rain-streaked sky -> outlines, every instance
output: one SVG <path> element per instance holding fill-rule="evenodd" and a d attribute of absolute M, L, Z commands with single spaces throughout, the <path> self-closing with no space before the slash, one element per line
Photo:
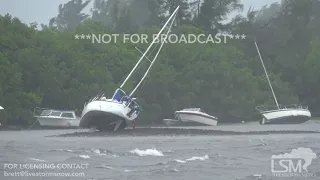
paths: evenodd
<path fill-rule="evenodd" d="M 17 17 L 25 23 L 37 22 L 39 24 L 48 24 L 49 20 L 54 17 L 58 14 L 58 8 L 59 4 L 63 4 L 68 2 L 70 0 L 0 0 L 0 14 L 3 15 L 7 13 L 11 14 L 12 16 Z M 240 0 L 244 5 L 244 9 L 243 14 L 247 14 L 246 13 L 251 5 L 254 6 L 254 9 L 260 9 L 262 6 L 271 4 L 275 2 L 280 2 L 280 0 Z M 89 13 L 92 6 L 92 2 L 85 10 L 85 12 Z"/>

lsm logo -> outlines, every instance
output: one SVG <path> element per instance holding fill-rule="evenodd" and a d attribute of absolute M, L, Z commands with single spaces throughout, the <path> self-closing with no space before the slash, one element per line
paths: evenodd
<path fill-rule="evenodd" d="M 317 158 L 317 155 L 309 148 L 297 148 L 299 149 L 294 149 L 289 153 L 282 154 L 278 155 L 272 155 L 271 160 L 271 171 L 273 176 L 282 177 L 291 177 L 295 176 L 304 177 L 314 177 L 317 175 L 314 173 L 310 173 L 307 168 L 312 164 L 312 160 Z"/>

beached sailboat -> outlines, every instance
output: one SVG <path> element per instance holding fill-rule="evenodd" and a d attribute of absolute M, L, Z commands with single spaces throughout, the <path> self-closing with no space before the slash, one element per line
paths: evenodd
<path fill-rule="evenodd" d="M 169 34 L 177 13 L 179 6 L 178 6 L 169 18 L 147 49 L 126 78 L 122 84 L 113 94 L 112 98 L 108 99 L 103 95 L 101 96 L 97 96 L 84 105 L 80 122 L 80 127 L 89 128 L 95 128 L 99 130 L 111 130 L 116 131 L 120 129 L 124 129 L 128 125 L 132 125 L 133 121 L 138 117 L 140 111 L 140 107 L 136 100 L 133 96 L 136 91 L 140 86 L 147 76 L 150 70 L 158 56 Z M 136 69 L 142 60 L 145 58 L 150 59 L 145 56 L 160 37 L 162 33 L 166 28 L 167 26 L 167 30 L 165 38 L 161 37 L 160 46 L 157 52 L 147 70 L 142 78 L 136 86 L 129 95 L 122 89 L 123 87 Z M 168 26 L 169 22 L 171 24 Z"/>
<path fill-rule="evenodd" d="M 261 113 L 262 117 L 262 119 L 258 122 L 261 124 L 298 124 L 303 123 L 307 121 L 311 118 L 311 114 L 307 107 L 300 106 L 296 105 L 292 105 L 282 106 L 279 105 L 276 97 L 271 83 L 263 61 L 257 44 L 255 39 L 254 42 L 260 59 L 267 78 L 270 88 L 272 92 L 275 103 L 277 107 L 277 109 L 269 109 L 263 106 L 259 106 L 255 108 Z"/>

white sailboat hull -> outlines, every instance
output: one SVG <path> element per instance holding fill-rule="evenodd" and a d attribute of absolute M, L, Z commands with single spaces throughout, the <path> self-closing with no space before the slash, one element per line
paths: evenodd
<path fill-rule="evenodd" d="M 124 103 L 119 102 L 117 101 L 109 100 L 105 101 L 103 100 L 99 100 L 97 101 L 93 101 L 87 104 L 83 110 L 82 115 L 82 117 L 80 121 L 80 126 L 83 127 L 88 128 L 95 127 L 101 130 L 117 130 L 118 128 L 123 129 L 128 125 L 132 125 L 133 120 L 137 118 L 138 114 L 137 112 L 132 113 L 132 115 L 128 117 L 128 113 L 132 110 Z M 116 129 L 116 126 L 120 126 L 118 127 Z"/>
<path fill-rule="evenodd" d="M 79 127 L 79 125 L 80 119 L 72 119 L 57 117 L 36 117 L 40 125 L 44 127 L 49 127 L 66 128 Z"/>
<path fill-rule="evenodd" d="M 184 124 L 193 124 L 204 125 L 213 126 L 217 126 L 217 122 L 218 122 L 217 118 L 214 117 L 206 114 L 204 114 L 200 112 L 189 112 L 177 111 L 176 114 L 179 120 Z"/>
<path fill-rule="evenodd" d="M 277 110 L 262 112 L 262 115 L 263 119 L 259 122 L 262 124 L 298 124 L 303 123 L 307 121 L 311 118 L 311 114 L 309 110 L 305 109 L 279 109 L 281 110 Z"/>

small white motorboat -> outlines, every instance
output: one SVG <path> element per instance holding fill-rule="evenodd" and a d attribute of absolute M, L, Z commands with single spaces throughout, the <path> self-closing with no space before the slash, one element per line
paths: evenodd
<path fill-rule="evenodd" d="M 178 6 L 149 46 L 122 84 L 115 92 L 112 98 L 107 98 L 103 95 L 94 98 L 84 105 L 84 108 L 82 112 L 82 117 L 80 122 L 80 126 L 86 128 L 94 128 L 100 130 L 111 130 L 116 131 L 120 129 L 124 129 L 128 125 L 133 125 L 134 120 L 137 118 L 140 112 L 140 107 L 136 101 L 136 97 L 133 99 L 133 95 L 140 86 L 147 76 L 149 72 L 160 52 L 169 34 L 179 7 Z M 149 67 L 142 78 L 136 86 L 128 96 L 122 89 L 132 74 L 136 69 L 139 64 L 146 57 L 151 63 Z M 161 37 L 161 41 L 159 44 L 160 46 L 157 52 L 152 61 L 146 56 L 149 51 L 159 38 L 161 34 L 170 22 L 171 21 L 170 25 L 167 29 L 165 38 Z"/>
<path fill-rule="evenodd" d="M 254 38 L 254 42 L 265 73 L 275 102 L 277 108 L 268 109 L 263 106 L 259 106 L 255 108 L 261 113 L 262 117 L 262 119 L 258 122 L 261 124 L 298 124 L 303 123 L 307 121 L 311 118 L 311 114 L 307 107 L 300 106 L 296 105 L 281 106 L 279 105 L 276 97 L 271 83 L 263 61 L 257 44 L 255 40 Z"/>
<path fill-rule="evenodd" d="M 75 128 L 79 127 L 80 117 L 77 117 L 75 111 L 68 111 L 58 110 L 43 108 L 36 108 L 34 111 L 34 116 L 32 117 L 36 118 L 39 123 L 42 127 L 51 128 Z"/>
<path fill-rule="evenodd" d="M 218 118 L 214 116 L 212 116 L 206 113 L 200 108 L 188 108 L 178 111 L 175 112 L 176 117 L 184 124 L 187 125 L 204 125 L 213 126 L 217 126 L 218 120 Z"/>

